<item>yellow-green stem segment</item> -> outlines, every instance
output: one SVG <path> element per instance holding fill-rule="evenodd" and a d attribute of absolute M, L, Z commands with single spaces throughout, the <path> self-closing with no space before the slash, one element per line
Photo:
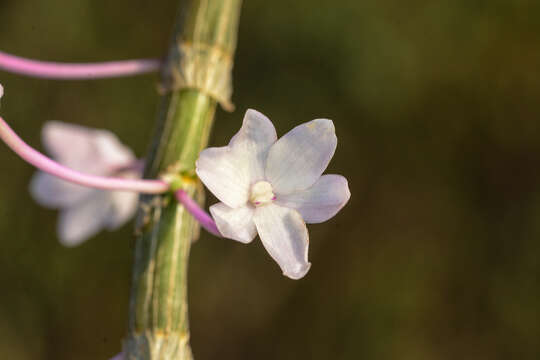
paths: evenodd
<path fill-rule="evenodd" d="M 230 108 L 230 73 L 235 46 L 241 0 L 193 0 L 188 10 L 177 18 L 184 21 L 184 26 L 177 25 L 163 74 L 162 89 L 164 93 L 158 117 L 157 129 L 145 172 L 145 177 L 152 178 L 165 175 L 178 176 L 191 181 L 183 181 L 183 189 L 203 206 L 204 195 L 201 184 L 194 178 L 195 162 L 199 153 L 207 144 L 217 104 Z M 198 236 L 200 226 L 185 209 L 174 200 L 172 193 L 158 196 L 142 196 L 136 224 L 137 235 L 129 316 L 128 336 L 124 344 L 125 360 L 193 360 L 189 342 L 189 330 L 187 296 L 187 276 L 190 245 Z"/>

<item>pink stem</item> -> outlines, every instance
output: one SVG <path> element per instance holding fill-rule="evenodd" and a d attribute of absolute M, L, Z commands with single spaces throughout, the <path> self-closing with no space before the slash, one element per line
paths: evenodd
<path fill-rule="evenodd" d="M 91 79 L 117 77 L 148 73 L 159 69 L 161 62 L 157 59 L 141 59 L 95 63 L 82 63 L 78 64 L 36 61 L 15 56 L 0 51 L 0 69 L 10 72 L 33 77 L 55 79 Z"/>
<path fill-rule="evenodd" d="M 84 186 L 107 190 L 112 190 L 129 191 L 154 194 L 162 193 L 167 191 L 171 188 L 169 184 L 160 180 L 144 180 L 104 177 L 92 175 L 84 174 L 66 167 L 52 160 L 31 147 L 22 140 L 9 126 L 1 116 L 0 119 L 0 138 L 17 154 L 22 158 L 39 169 L 50 174 L 71 182 Z"/>
<path fill-rule="evenodd" d="M 185 207 L 188 212 L 192 214 L 195 219 L 208 231 L 213 234 L 219 237 L 223 237 L 219 231 L 214 221 L 211 216 L 202 209 L 199 206 L 184 190 L 180 189 L 175 192 L 175 196 L 179 203 L 180 203 Z"/>

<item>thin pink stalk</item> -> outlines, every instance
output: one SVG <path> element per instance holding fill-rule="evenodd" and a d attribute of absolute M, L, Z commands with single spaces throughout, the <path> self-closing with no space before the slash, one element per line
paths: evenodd
<path fill-rule="evenodd" d="M 184 190 L 180 189 L 175 192 L 175 196 L 179 203 L 180 203 L 185 207 L 188 212 L 192 214 L 195 219 L 208 231 L 213 234 L 219 237 L 223 237 L 219 231 L 214 221 L 211 216 L 202 209 L 199 206 Z"/>
<path fill-rule="evenodd" d="M 31 147 L 22 140 L 9 126 L 1 116 L 0 118 L 0 138 L 17 154 L 22 158 L 39 169 L 50 174 L 71 182 L 84 186 L 101 189 L 108 190 L 130 191 L 153 194 L 163 193 L 170 189 L 170 185 L 164 181 L 158 180 L 142 180 L 95 176 L 82 173 L 66 167 L 52 160 Z"/>
<path fill-rule="evenodd" d="M 146 73 L 156 71 L 159 69 L 161 62 L 157 59 L 140 59 L 93 63 L 81 63 L 77 64 L 69 63 L 46 62 L 28 59 L 5 53 L 0 51 L 0 69 L 10 72 L 33 77 L 55 79 L 92 79 L 116 77 L 126 76 Z"/>

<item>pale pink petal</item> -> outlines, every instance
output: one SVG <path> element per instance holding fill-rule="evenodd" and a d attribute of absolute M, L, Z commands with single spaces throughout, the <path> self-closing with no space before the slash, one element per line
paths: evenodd
<path fill-rule="evenodd" d="M 270 146 L 277 140 L 277 136 L 276 131 L 271 121 L 264 114 L 252 109 L 248 109 L 244 117 L 242 126 L 239 132 L 233 137 L 229 143 L 229 147 L 231 147 L 235 153 L 247 153 L 251 156 L 248 158 L 251 177 L 256 180 L 263 180 L 266 160 Z"/>
<path fill-rule="evenodd" d="M 117 137 L 112 133 L 106 130 L 100 130 L 92 129 L 81 126 L 55 121 L 49 121 L 44 126 L 42 132 L 42 141 L 47 152 L 60 163 L 76 170 L 91 174 L 101 175 L 105 175 L 119 167 L 129 165 L 135 158 L 132 152 L 128 148 L 121 144 Z"/>
<path fill-rule="evenodd" d="M 310 223 L 318 223 L 326 221 L 334 216 L 348 201 L 350 197 L 350 192 L 346 178 L 339 175 L 324 175 L 308 189 L 290 194 L 278 196 L 275 203 L 279 205 L 296 209 L 302 216 L 305 222 Z"/>
<path fill-rule="evenodd" d="M 228 146 L 219 148 L 209 148 L 202 151 L 196 163 L 196 171 L 198 176 L 208 189 L 221 201 L 231 207 L 235 208 L 243 205 L 247 203 L 249 192 L 249 187 L 252 180 L 246 166 L 246 162 L 247 154 L 243 157 L 235 155 Z"/>
<path fill-rule="evenodd" d="M 256 208 L 253 219 L 262 242 L 264 246 L 272 258 L 278 263 L 282 270 L 284 275 L 292 279 L 300 279 L 307 273 L 311 265 L 308 261 L 308 254 L 309 238 L 306 226 L 301 216 L 296 210 L 272 204 L 269 204 Z"/>
<path fill-rule="evenodd" d="M 110 359 L 108 360 L 124 360 L 124 354 L 123 352 L 118 354 L 117 355 Z"/>
<path fill-rule="evenodd" d="M 247 205 L 236 208 L 231 208 L 223 203 L 218 203 L 211 206 L 209 210 L 216 223 L 219 231 L 223 236 L 223 237 L 239 241 L 243 243 L 248 243 L 252 241 L 258 233 L 253 222 L 254 209 L 251 205 Z"/>
<path fill-rule="evenodd" d="M 108 165 L 109 169 L 115 170 L 125 166 L 130 165 L 136 161 L 136 158 L 131 149 L 121 143 L 117 136 L 108 131 L 102 130 L 96 130 L 96 135 L 93 140 L 99 152 L 100 158 Z"/>
<path fill-rule="evenodd" d="M 87 200 L 65 209 L 60 212 L 57 228 L 60 241 L 63 245 L 71 247 L 76 246 L 98 233 L 107 223 L 111 214 L 110 192 L 99 190 L 92 190 L 95 192 L 89 196 Z"/>
<path fill-rule="evenodd" d="M 326 119 L 317 119 L 298 126 L 294 128 L 276 142 L 269 150 L 265 174 L 267 179 L 272 185 L 276 194 L 289 194 L 293 192 L 306 189 L 315 183 L 326 168 L 335 151 L 337 143 L 333 121 Z"/>
<path fill-rule="evenodd" d="M 30 183 L 30 193 L 31 195 L 37 203 L 45 207 L 52 208 L 71 206 L 88 197 L 95 190 L 70 183 L 48 174 L 40 171 L 35 173 Z"/>
<path fill-rule="evenodd" d="M 137 209 L 138 202 L 139 198 L 139 194 L 132 192 L 128 192 L 114 191 L 110 193 L 110 199 L 112 210 L 109 218 L 107 222 L 107 228 L 110 230 L 114 230 L 120 227 L 130 220 L 134 215 Z"/>
<path fill-rule="evenodd" d="M 275 130 L 271 122 L 263 115 L 253 110 L 247 110 L 241 130 L 233 138 L 227 147 L 209 148 L 202 151 L 196 164 L 196 170 L 200 179 L 217 198 L 230 207 L 234 208 L 244 205 L 248 199 L 250 185 L 255 181 L 262 179 L 264 166 L 269 147 L 273 144 L 276 138 Z"/>
<path fill-rule="evenodd" d="M 93 162 L 100 156 L 92 140 L 94 137 L 94 129 L 90 129 L 82 126 L 55 121 L 49 121 L 42 127 L 42 142 L 45 148 L 46 152 L 59 162 L 67 166 L 76 170 L 84 170 L 88 173 L 95 173 Z"/>

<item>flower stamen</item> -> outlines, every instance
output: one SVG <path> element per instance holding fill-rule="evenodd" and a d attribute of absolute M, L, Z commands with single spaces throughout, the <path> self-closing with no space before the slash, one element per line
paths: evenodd
<path fill-rule="evenodd" d="M 272 186 L 269 182 L 265 181 L 259 181 L 252 185 L 250 195 L 250 200 L 252 204 L 256 206 L 260 206 L 268 204 L 275 200 L 276 196 L 274 195 Z"/>

